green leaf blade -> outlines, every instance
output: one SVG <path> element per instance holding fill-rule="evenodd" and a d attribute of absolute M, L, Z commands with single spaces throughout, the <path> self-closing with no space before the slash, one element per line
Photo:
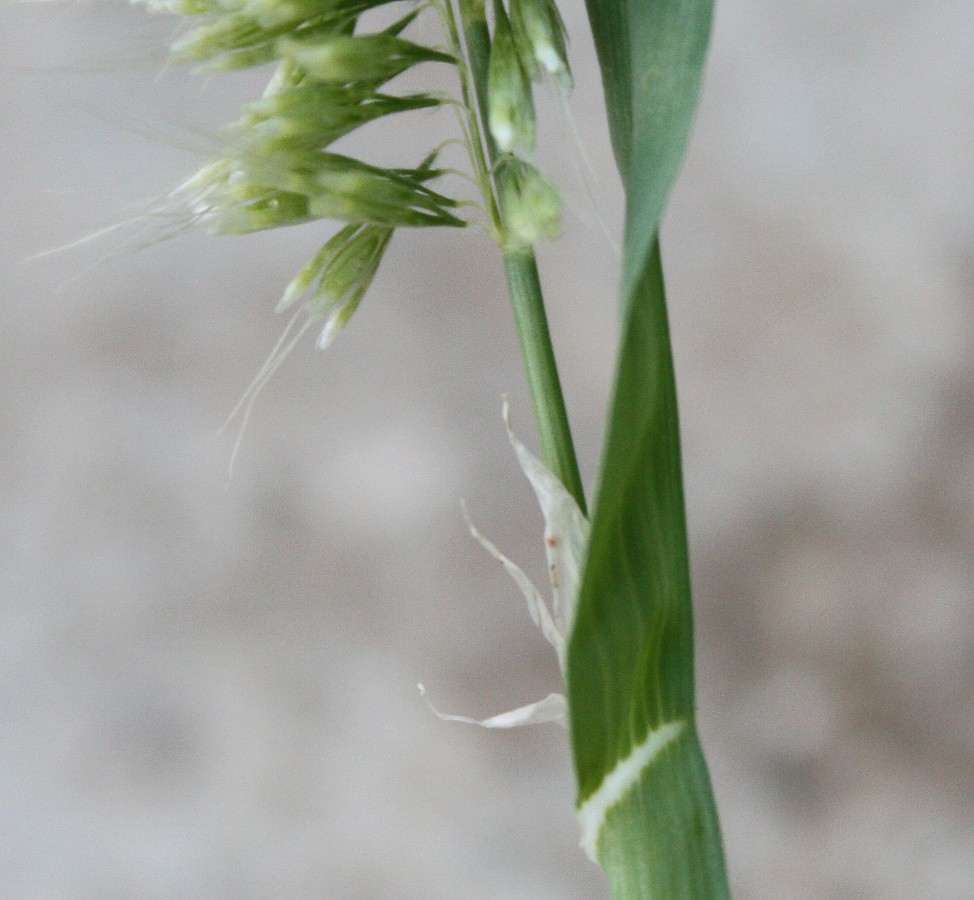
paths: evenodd
<path fill-rule="evenodd" d="M 683 158 L 698 101 L 712 18 L 713 0 L 644 0 L 631 4 L 630 23 L 632 98 L 632 135 L 630 163 L 625 173 L 627 208 L 623 292 L 633 294 L 650 252 L 670 190 Z"/>
<path fill-rule="evenodd" d="M 689 571 L 673 372 L 666 323 L 662 277 L 658 247 L 651 256 L 623 336 L 599 492 L 592 518 L 592 533 L 569 656 L 569 691 L 577 734 L 574 750 L 581 798 L 585 798 L 649 731 L 671 721 L 693 717 L 693 669 Z M 599 723 L 597 728 L 582 728 L 582 722 Z"/>
<path fill-rule="evenodd" d="M 680 166 L 698 100 L 713 11 L 713 0 L 586 0 L 602 71 L 611 139 L 626 191 L 626 242 L 623 269 L 623 300 L 632 296 L 649 252 L 671 187 Z"/>
<path fill-rule="evenodd" d="M 579 789 L 579 812 L 589 849 L 607 872 L 615 900 L 707 900 L 729 896 L 720 837 L 707 770 L 695 728 L 692 607 L 676 394 L 658 237 L 659 223 L 688 138 L 699 94 L 712 14 L 712 0 L 586 0 L 603 74 L 611 136 L 627 199 L 622 284 L 620 349 L 588 554 L 580 592 L 576 623 L 568 645 L 567 682 L 572 742 Z"/>

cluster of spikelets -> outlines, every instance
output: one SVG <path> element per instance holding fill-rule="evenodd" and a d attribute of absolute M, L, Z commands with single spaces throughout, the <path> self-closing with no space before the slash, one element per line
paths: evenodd
<path fill-rule="evenodd" d="M 186 16 L 189 26 L 171 47 L 171 59 L 216 72 L 273 64 L 275 72 L 262 98 L 246 105 L 242 116 L 231 128 L 222 154 L 181 185 L 171 198 L 195 222 L 223 234 L 245 233 L 330 218 L 345 224 L 298 273 L 285 292 L 278 310 L 299 306 L 311 322 L 323 323 L 319 344 L 328 345 L 352 315 L 372 281 L 396 227 L 464 226 L 460 201 L 430 186 L 447 171 L 437 166 L 437 150 L 413 168 L 381 168 L 332 150 L 332 144 L 360 127 L 391 115 L 457 102 L 446 93 L 391 93 L 387 83 L 420 63 L 460 66 L 461 80 L 469 75 L 459 40 L 444 50 L 423 46 L 402 35 L 428 4 L 415 0 L 142 0 L 151 10 Z M 510 13 L 495 0 L 493 43 L 489 62 L 488 115 L 493 172 L 478 173 L 481 186 L 496 184 L 497 199 L 484 197 L 485 206 L 500 207 L 503 222 L 494 230 L 505 247 L 523 245 L 558 233 L 561 202 L 554 184 L 526 159 L 534 145 L 534 114 L 530 82 L 547 70 L 566 88 L 570 83 L 562 22 L 551 0 L 510 0 Z M 362 29 L 361 17 L 372 9 L 406 3 L 408 13 L 380 31 Z M 452 0 L 432 0 L 449 36 Z M 467 130 L 467 143 L 481 138 Z"/>
<path fill-rule="evenodd" d="M 427 94 L 393 95 L 382 90 L 388 81 L 420 62 L 456 63 L 454 56 L 413 43 L 400 36 L 420 11 L 416 9 L 379 33 L 355 34 L 359 16 L 383 0 L 149 0 L 149 8 L 190 17 L 190 27 L 171 47 L 173 61 L 201 64 L 207 70 L 224 71 L 273 63 L 277 68 L 262 98 L 246 105 L 221 155 L 178 188 L 175 201 L 216 233 L 246 233 L 327 218 L 347 222 L 296 276 L 285 293 L 279 308 L 294 307 L 303 297 L 309 318 L 324 323 L 319 343 L 327 345 L 352 314 L 371 283 L 395 227 L 466 224 L 455 214 L 458 202 L 429 187 L 440 174 L 433 154 L 414 169 L 384 169 L 332 151 L 330 146 L 359 127 L 395 113 L 441 105 L 445 98 Z"/>
<path fill-rule="evenodd" d="M 561 201 L 557 186 L 529 160 L 535 146 L 536 126 L 532 85 L 546 74 L 555 78 L 565 95 L 573 85 L 566 50 L 566 31 L 554 0 L 509 0 L 509 13 L 500 0 L 494 0 L 494 30 L 488 70 L 488 118 L 490 133 L 498 154 L 495 172 L 507 246 L 514 248 L 557 236 L 560 232 Z"/>

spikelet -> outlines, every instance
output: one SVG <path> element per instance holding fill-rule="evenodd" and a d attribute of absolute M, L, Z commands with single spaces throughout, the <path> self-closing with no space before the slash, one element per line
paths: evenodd
<path fill-rule="evenodd" d="M 510 15 L 513 35 L 524 65 L 533 80 L 538 80 L 545 71 L 557 80 L 564 94 L 574 85 L 567 57 L 567 36 L 563 20 L 553 0 L 510 0 Z"/>
<path fill-rule="evenodd" d="M 539 240 L 557 238 L 561 232 L 561 198 L 557 186 L 536 166 L 514 155 L 507 155 L 500 160 L 497 167 L 497 183 L 507 245 L 507 249 L 516 250 L 529 246 Z"/>
<path fill-rule="evenodd" d="M 500 0 L 494 0 L 495 25 L 488 66 L 488 123 L 491 134 L 499 150 L 504 153 L 518 150 L 529 153 L 533 150 L 535 141 L 535 116 L 530 81 L 515 43 L 510 20 Z"/>
<path fill-rule="evenodd" d="M 310 296 L 305 302 L 305 311 L 312 322 L 324 322 L 317 344 L 323 348 L 331 344 L 351 317 L 371 284 L 393 232 L 391 228 L 372 225 L 347 225 L 333 236 L 299 272 L 288 286 L 276 311 L 281 312 L 292 307 L 310 291 Z"/>

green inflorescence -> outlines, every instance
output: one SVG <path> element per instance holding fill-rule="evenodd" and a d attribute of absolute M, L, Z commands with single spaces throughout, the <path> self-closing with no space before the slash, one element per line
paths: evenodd
<path fill-rule="evenodd" d="M 306 295 L 304 309 L 313 320 L 324 321 L 320 344 L 329 343 L 351 315 L 371 283 L 394 230 L 399 227 L 464 226 L 468 223 L 458 213 L 462 202 L 430 186 L 444 171 L 436 166 L 436 152 L 415 167 L 382 168 L 334 151 L 331 145 L 362 126 L 397 113 L 438 107 L 454 101 L 444 94 L 389 92 L 387 83 L 419 63 L 458 64 L 455 55 L 408 40 L 401 35 L 424 8 L 419 4 L 383 30 L 359 32 L 362 13 L 388 4 L 390 0 L 146 0 L 150 10 L 186 16 L 189 26 L 171 45 L 171 60 L 218 72 L 273 63 L 275 70 L 263 97 L 245 105 L 242 117 L 227 130 L 227 140 L 220 154 L 183 183 L 171 197 L 196 222 L 219 234 L 240 234 L 331 218 L 346 224 L 295 277 L 281 306 L 287 307 Z"/>
<path fill-rule="evenodd" d="M 566 50 L 567 39 L 562 20 L 551 0 L 510 0 L 510 13 L 500 0 L 494 0 L 494 30 L 487 71 L 487 118 L 491 136 L 498 155 L 495 165 L 495 175 L 504 227 L 504 248 L 515 251 L 529 246 L 538 240 L 558 237 L 561 229 L 561 200 L 557 186 L 528 158 L 534 149 L 536 126 L 531 84 L 547 73 L 556 78 L 564 92 L 572 86 Z"/>
<path fill-rule="evenodd" d="M 331 218 L 347 224 L 293 280 L 281 308 L 295 303 L 295 284 L 304 283 L 305 309 L 311 318 L 325 320 L 320 344 L 330 343 L 369 287 L 396 227 L 465 226 L 460 200 L 430 186 L 447 171 L 436 166 L 437 150 L 416 167 L 382 168 L 334 151 L 332 145 L 358 128 L 391 115 L 452 104 L 464 111 L 463 135 L 492 233 L 505 250 L 521 248 L 560 232 L 560 197 L 557 188 L 528 158 L 533 150 L 536 129 L 531 82 L 549 72 L 565 90 L 571 82 L 563 23 L 552 0 L 509 0 L 509 11 L 500 0 L 494 1 L 485 104 L 478 118 L 469 66 L 451 0 L 407 0 L 409 11 L 382 30 L 363 29 L 362 14 L 404 0 L 140 0 L 152 11 L 183 16 L 189 23 L 170 49 L 171 60 L 218 72 L 273 64 L 276 69 L 261 99 L 245 104 L 241 118 L 229 128 L 222 152 L 179 186 L 170 197 L 185 222 L 204 224 L 216 234 L 240 234 Z M 444 93 L 389 91 L 388 83 L 416 65 L 427 62 L 457 67 L 464 95 L 460 101 Z M 449 40 L 446 49 L 425 46 L 402 35 L 430 4 L 439 14 Z M 355 283 L 337 291 L 333 284 L 347 280 L 355 272 Z M 483 4 L 477 4 L 486 31 L 488 27 Z"/>
<path fill-rule="evenodd" d="M 140 0 L 151 10 L 185 17 L 188 26 L 171 46 L 170 59 L 216 72 L 267 65 L 276 67 L 262 98 L 245 104 L 241 118 L 229 128 L 222 152 L 183 183 L 170 197 L 189 224 L 201 223 L 217 234 L 242 234 L 329 218 L 346 224 L 294 278 L 279 308 L 291 307 L 302 296 L 308 316 L 324 323 L 320 344 L 330 343 L 359 303 L 375 275 L 396 227 L 466 226 L 461 200 L 430 186 L 448 171 L 437 166 L 437 150 L 415 167 L 383 168 L 334 151 L 332 144 L 363 126 L 398 113 L 455 104 L 468 114 L 462 132 L 492 232 L 504 249 L 522 247 L 560 232 L 560 200 L 557 188 L 526 156 L 533 151 L 535 128 L 531 83 L 547 71 L 564 86 L 570 83 L 563 24 L 551 0 L 510 0 L 510 12 L 496 0 L 488 82 L 487 135 L 473 105 L 472 77 L 450 0 L 171 0 Z M 413 67 L 427 62 L 457 67 L 464 98 L 430 92 L 396 93 L 388 83 Z M 408 27 L 429 5 L 438 12 L 449 40 L 446 48 L 429 47 L 403 37 Z M 409 11 L 379 31 L 362 26 L 365 12 L 406 2 Z"/>

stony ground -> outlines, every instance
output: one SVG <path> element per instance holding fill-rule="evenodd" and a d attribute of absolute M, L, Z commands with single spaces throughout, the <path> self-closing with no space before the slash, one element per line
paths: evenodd
<path fill-rule="evenodd" d="M 437 721 L 416 696 L 420 680 L 443 709 L 487 716 L 555 688 L 556 665 L 505 577 L 466 535 L 458 500 L 501 547 L 541 578 L 540 523 L 502 433 L 499 398 L 508 392 L 520 433 L 532 433 L 510 316 L 492 246 L 478 234 L 402 235 L 347 335 L 326 355 L 302 346 L 258 402 L 231 481 L 225 473 L 236 430 L 218 430 L 282 327 L 270 313 L 281 287 L 321 239 L 321 230 L 230 240 L 197 236 L 90 266 L 118 245 L 113 238 L 27 265 L 24 258 L 128 215 L 128 205 L 173 183 L 257 81 L 205 83 L 155 66 L 143 14 L 123 8 L 67 5 L 0 9 L 0 270 L 0 897 L 18 898 L 441 900 L 593 900 L 607 896 L 598 873 L 577 850 L 567 749 L 557 728 L 499 735 Z M 680 381 L 699 626 L 700 709 L 738 898 L 969 900 L 974 894 L 974 326 L 974 118 L 974 9 L 968 1 L 820 3 L 721 0 L 706 99 L 664 234 Z M 547 110 L 545 159 L 570 187 L 575 210 L 564 242 L 542 253 L 553 327 L 587 480 L 594 478 L 612 353 L 614 252 L 598 221 L 615 230 L 620 212 L 580 3 L 567 5 L 580 84 L 574 113 L 605 201 L 596 213 L 571 171 L 555 111 Z M 420 117 L 409 136 L 374 151 L 410 163 L 441 124 Z"/>

